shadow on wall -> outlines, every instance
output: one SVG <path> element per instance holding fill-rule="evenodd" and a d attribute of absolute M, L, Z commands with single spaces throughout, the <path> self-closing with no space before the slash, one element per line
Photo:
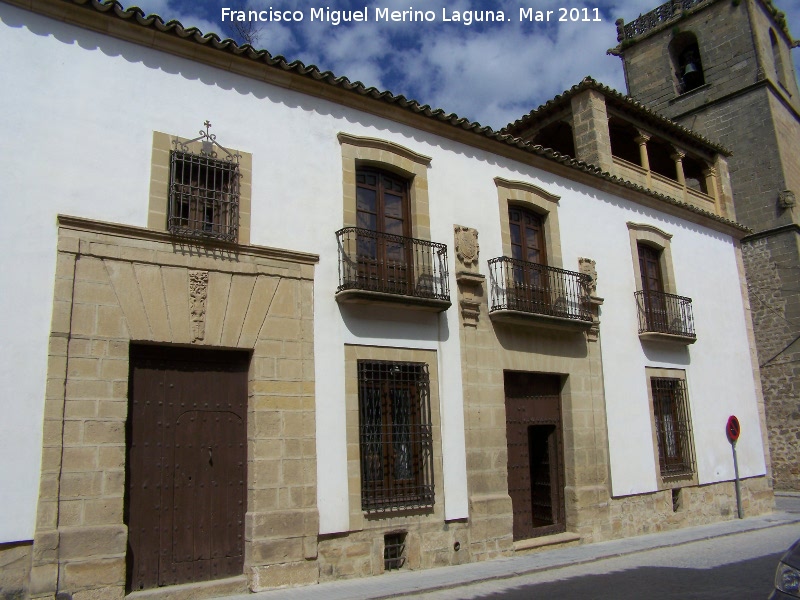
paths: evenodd
<path fill-rule="evenodd" d="M 368 305 L 338 304 L 344 325 L 349 333 L 358 338 L 370 339 L 413 340 L 417 342 L 446 342 L 449 338 L 449 327 L 444 313 L 436 314 L 412 310 L 395 309 L 379 306 Z"/>
<path fill-rule="evenodd" d="M 588 356 L 587 341 L 584 332 L 573 332 L 519 329 L 521 328 L 510 324 L 494 323 L 494 330 L 499 342 L 505 350 L 529 354 L 537 354 L 565 358 L 582 359 Z"/>
<path fill-rule="evenodd" d="M 652 362 L 667 363 L 678 366 L 687 366 L 691 364 L 691 359 L 689 349 L 687 346 L 678 345 L 654 341 L 642 341 L 642 346 L 644 353 L 648 360 Z"/>

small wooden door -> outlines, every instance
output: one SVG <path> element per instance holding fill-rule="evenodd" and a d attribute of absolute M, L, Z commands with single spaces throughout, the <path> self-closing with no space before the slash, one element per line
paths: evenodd
<path fill-rule="evenodd" d="M 377 170 L 364 168 L 358 170 L 356 178 L 357 186 L 357 227 L 366 231 L 359 233 L 357 245 L 359 283 L 363 288 L 398 294 L 410 294 L 413 270 L 411 255 L 412 249 L 407 239 L 410 235 L 410 227 L 407 188 L 407 183 L 402 178 Z"/>
<path fill-rule="evenodd" d="M 132 346 L 129 405 L 126 515 L 129 531 L 128 562 L 128 587 L 130 591 L 233 576 L 243 573 L 246 485 L 246 421 L 248 354 L 239 352 L 220 352 L 207 350 Z"/>
<path fill-rule="evenodd" d="M 542 216 L 522 208 L 511 206 L 509 210 L 509 225 L 512 257 L 515 261 L 512 266 L 513 284 L 508 286 L 509 290 L 514 290 L 514 294 L 509 294 L 509 302 L 518 310 L 537 313 L 547 312 L 546 308 L 550 306 L 549 280 L 547 269 L 547 259 Z"/>
<path fill-rule="evenodd" d="M 515 540 L 526 539 L 565 531 L 564 480 L 563 450 L 560 399 L 561 380 L 559 376 L 530 373 L 505 372 L 505 381 L 508 460 L 508 487 L 513 509 L 513 536 Z"/>

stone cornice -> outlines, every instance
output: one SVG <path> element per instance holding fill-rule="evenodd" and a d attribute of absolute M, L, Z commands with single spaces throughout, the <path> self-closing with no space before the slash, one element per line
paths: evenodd
<path fill-rule="evenodd" d="M 245 257 L 251 257 L 256 260 L 274 260 L 302 265 L 316 265 L 319 261 L 319 256 L 314 254 L 254 245 L 227 244 L 211 240 L 207 241 L 177 237 L 167 232 L 140 227 L 59 214 L 57 218 L 57 224 L 60 229 L 73 230 L 134 240 L 145 240 L 186 249 L 186 254 L 229 257 L 230 260 L 241 260 Z M 61 248 L 60 251 L 70 251 Z M 75 247 L 74 252 L 80 252 Z"/>
<path fill-rule="evenodd" d="M 399 155 L 412 161 L 426 166 L 430 166 L 432 158 L 416 152 L 399 144 L 389 141 L 376 138 L 357 136 L 343 132 L 337 133 L 337 138 L 341 144 L 348 144 L 359 147 L 366 147 L 380 150 L 384 150 Z"/>

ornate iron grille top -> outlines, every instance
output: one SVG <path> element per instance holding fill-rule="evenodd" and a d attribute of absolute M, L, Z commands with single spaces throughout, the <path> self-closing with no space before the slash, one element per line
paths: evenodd
<path fill-rule="evenodd" d="M 199 130 L 199 136 L 193 139 L 184 141 L 175 138 L 172 142 L 176 150 L 191 154 L 197 154 L 191 151 L 191 144 L 200 141 L 202 145 L 200 155 L 210 158 L 216 159 L 220 159 L 215 149 L 216 147 L 224 152 L 224 156 L 221 160 L 238 163 L 242 155 L 232 152 L 217 142 L 216 138 L 216 134 L 210 134 L 209 130 L 212 125 L 207 119 L 204 123 L 205 131 Z"/>
<path fill-rule="evenodd" d="M 172 142 L 175 148 L 171 153 L 169 199 L 168 229 L 171 233 L 184 237 L 203 238 L 235 243 L 238 238 L 239 212 L 239 180 L 241 176 L 239 169 L 240 154 L 233 153 L 218 143 L 215 135 L 209 132 L 211 122 L 205 121 L 205 131 L 200 130 L 200 135 L 192 140 L 182 141 L 176 138 Z M 202 143 L 199 153 L 191 147 L 198 142 Z M 221 157 L 217 150 L 224 153 Z"/>

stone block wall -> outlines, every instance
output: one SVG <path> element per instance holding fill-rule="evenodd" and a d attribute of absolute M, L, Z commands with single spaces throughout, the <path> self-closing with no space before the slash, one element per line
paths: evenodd
<path fill-rule="evenodd" d="M 738 518 L 734 482 L 723 482 L 714 484 L 682 487 L 676 494 L 677 498 L 673 502 L 673 490 L 664 490 L 653 493 L 627 497 L 613 498 L 608 507 L 608 519 L 600 529 L 601 539 L 622 538 L 713 523 Z M 744 479 L 741 483 L 743 512 L 745 517 L 770 513 L 774 508 L 774 496 L 767 477 Z"/>
<path fill-rule="evenodd" d="M 622 48 L 628 94 L 657 111 L 669 117 L 720 99 L 759 79 L 759 63 L 750 30 L 748 8 L 748 0 L 736 5 L 730 1 L 713 2 L 696 11 L 691 11 L 686 18 L 680 18 Z M 673 37 L 683 32 L 690 32 L 696 35 L 706 84 L 711 84 L 692 91 L 679 98 L 674 66 L 669 51 L 669 44 Z"/>
<path fill-rule="evenodd" d="M 385 573 L 384 550 L 384 534 L 398 531 L 407 531 L 405 542 L 405 559 L 402 570 L 414 570 L 468 563 L 473 561 L 469 541 L 472 528 L 465 522 L 427 522 L 417 519 L 391 519 L 375 523 L 361 531 L 321 536 L 319 543 L 319 577 L 321 581 L 373 576 Z"/>
<path fill-rule="evenodd" d="M 28 542 L 0 544 L 0 597 L 4 600 L 24 600 L 27 596 L 31 562 L 32 544 Z"/>
<path fill-rule="evenodd" d="M 800 464 L 797 459 L 800 454 L 800 356 L 800 296 L 800 272 L 798 268 L 800 253 L 800 237 L 796 230 L 789 230 L 767 237 L 754 237 L 743 245 L 743 258 L 748 278 L 750 301 L 759 356 L 761 379 L 764 397 L 774 485 L 776 490 L 800 491 Z"/>
<path fill-rule="evenodd" d="M 576 158 L 597 166 L 606 172 L 612 172 L 614 168 L 611 151 L 611 145 L 605 97 L 599 92 L 592 90 L 587 90 L 573 97 L 571 101 L 575 152 Z"/>
<path fill-rule="evenodd" d="M 213 248 L 178 242 L 166 233 L 61 216 L 50 343 L 39 506 L 33 547 L 30 591 L 32 598 L 52 598 L 56 592 L 70 592 L 73 598 L 120 598 L 125 594 L 127 527 L 123 516 L 126 479 L 126 421 L 128 417 L 129 349 L 131 342 L 245 349 L 252 353 L 248 383 L 247 436 L 247 512 L 245 518 L 245 573 L 252 589 L 317 580 L 316 553 L 317 532 L 313 336 L 313 272 L 316 256 L 255 247 Z"/>
<path fill-rule="evenodd" d="M 733 193 L 737 221 L 757 231 L 791 222 L 791 216 L 778 208 L 778 192 L 786 187 L 781 154 L 779 152 L 769 89 L 762 87 L 720 103 L 708 106 L 704 111 L 676 118 L 680 124 L 689 127 L 731 149 L 734 154 L 727 160 Z"/>

